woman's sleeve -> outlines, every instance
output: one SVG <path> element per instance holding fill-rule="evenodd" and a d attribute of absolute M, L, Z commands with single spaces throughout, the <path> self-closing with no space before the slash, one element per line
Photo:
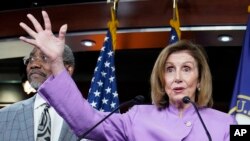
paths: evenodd
<path fill-rule="evenodd" d="M 81 93 L 78 89 L 74 81 L 71 77 L 66 70 L 65 70 L 56 76 L 52 76 L 47 79 L 41 86 L 38 91 L 39 94 L 52 106 L 53 106 L 60 116 L 62 116 L 67 123 L 68 123 L 71 128 L 76 134 L 78 136 L 82 135 L 86 130 L 90 128 L 105 115 L 99 113 L 91 107 L 87 101 L 83 97 Z M 103 130 L 101 126 L 96 128 L 96 131 L 101 130 Z M 99 132 L 94 132 L 95 136 L 99 136 L 100 138 Z"/>
<path fill-rule="evenodd" d="M 86 99 L 84 99 L 81 93 L 78 89 L 74 81 L 65 69 L 64 71 L 55 76 L 49 77 L 41 86 L 38 91 L 38 92 L 58 113 L 66 121 L 77 136 L 79 137 L 88 130 L 105 117 L 105 116 L 110 113 L 106 112 L 102 112 L 98 111 L 91 107 L 91 106 Z M 111 116 L 99 125 L 86 136 L 86 138 L 96 140 L 103 140 L 101 141 L 110 140 L 117 140 L 121 141 L 126 140 L 131 136 L 131 128 L 132 122 L 137 110 L 129 110 L 131 111 L 125 114 L 120 114 L 116 113 Z"/>

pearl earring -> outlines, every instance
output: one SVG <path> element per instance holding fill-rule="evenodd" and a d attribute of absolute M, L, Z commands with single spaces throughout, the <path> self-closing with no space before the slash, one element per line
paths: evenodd
<path fill-rule="evenodd" d="M 197 90 L 200 91 L 202 89 L 199 87 L 197 87 Z"/>

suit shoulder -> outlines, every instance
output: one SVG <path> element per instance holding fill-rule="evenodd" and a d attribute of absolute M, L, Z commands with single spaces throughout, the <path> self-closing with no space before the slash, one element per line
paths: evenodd
<path fill-rule="evenodd" d="M 144 113 L 148 114 L 152 113 L 159 112 L 159 109 L 154 105 L 149 105 L 151 104 L 147 105 L 136 105 L 132 107 L 129 111 L 130 112 L 135 112 L 143 114 Z"/>
<path fill-rule="evenodd" d="M 0 109 L 0 113 L 13 111 L 17 111 L 23 107 L 23 105 L 26 105 L 33 102 L 31 101 L 34 101 L 34 98 L 33 97 L 31 98 L 17 102 L 7 106 Z"/>
<path fill-rule="evenodd" d="M 205 108 L 201 110 L 201 111 L 206 117 L 215 120 L 213 121 L 224 122 L 228 122 L 233 123 L 235 122 L 235 118 L 234 116 L 229 114 L 215 109 L 209 108 Z"/>

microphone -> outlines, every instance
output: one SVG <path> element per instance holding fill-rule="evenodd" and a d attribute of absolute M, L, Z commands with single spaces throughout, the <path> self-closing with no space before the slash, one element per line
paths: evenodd
<path fill-rule="evenodd" d="M 143 103 L 145 99 L 144 96 L 140 95 L 139 95 L 134 98 L 130 100 L 123 103 L 117 107 L 107 115 L 101 120 L 97 123 L 91 128 L 81 135 L 78 140 L 79 141 L 82 139 L 94 129 L 100 124 L 104 121 L 119 109 L 127 106 L 133 106 L 131 105 L 141 104 Z"/>
<path fill-rule="evenodd" d="M 203 122 L 202 117 L 201 117 L 197 107 L 193 101 L 191 101 L 191 100 L 188 96 L 184 96 L 186 97 L 183 97 L 182 101 L 184 101 L 182 102 L 186 104 L 191 103 L 195 109 L 196 113 L 197 113 L 200 120 L 203 126 L 203 128 L 204 128 L 206 133 L 209 140 L 210 141 L 212 141 L 211 135 L 210 134 L 206 127 L 205 123 Z"/>

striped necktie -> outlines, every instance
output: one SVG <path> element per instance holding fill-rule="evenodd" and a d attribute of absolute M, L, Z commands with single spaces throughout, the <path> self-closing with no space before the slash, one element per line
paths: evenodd
<path fill-rule="evenodd" d="M 37 136 L 37 137 L 36 141 L 50 141 L 51 139 L 51 121 L 48 109 L 49 109 L 50 106 L 47 103 L 43 105 L 45 105 L 44 111 L 42 112 L 38 127 Z"/>

